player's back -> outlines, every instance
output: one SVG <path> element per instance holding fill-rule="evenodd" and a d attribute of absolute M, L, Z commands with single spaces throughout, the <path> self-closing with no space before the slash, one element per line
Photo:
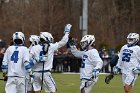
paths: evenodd
<path fill-rule="evenodd" d="M 28 49 L 24 46 L 16 46 L 12 45 L 14 46 L 10 46 L 7 50 L 5 54 L 4 61 L 8 63 L 8 76 L 14 76 L 25 77 L 26 73 L 26 72 L 24 64 L 25 61 L 29 61 L 29 53 Z"/>
<path fill-rule="evenodd" d="M 30 49 L 30 55 L 33 55 L 30 57 L 33 57 L 29 59 L 36 59 L 36 61 L 38 61 L 39 58 L 43 52 L 42 51 L 42 45 L 39 44 L 34 46 Z M 32 69 L 34 70 L 32 71 L 40 71 L 38 70 L 42 69 L 42 63 L 38 62 L 37 62 L 38 63 L 34 65 Z"/>
<path fill-rule="evenodd" d="M 44 70 L 51 70 L 53 63 L 54 51 L 56 51 L 58 47 L 58 44 L 56 43 L 54 44 L 50 44 L 49 49 L 48 47 L 48 52 L 46 54 L 47 58 L 45 64 L 44 63 L 45 67 L 44 65 Z M 30 54 L 34 55 L 32 56 L 34 60 L 35 59 L 38 58 L 43 55 L 43 49 L 42 51 L 43 46 L 39 44 L 40 45 L 37 45 L 33 46 L 30 52 Z M 42 71 L 43 62 L 42 64 L 42 62 L 38 62 L 37 64 L 33 66 L 33 71 Z"/>

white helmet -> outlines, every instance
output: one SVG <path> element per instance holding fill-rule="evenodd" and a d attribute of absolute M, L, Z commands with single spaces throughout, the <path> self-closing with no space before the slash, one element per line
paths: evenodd
<path fill-rule="evenodd" d="M 132 46 L 137 44 L 139 40 L 139 34 L 135 33 L 129 33 L 127 37 L 127 41 L 128 45 Z"/>
<path fill-rule="evenodd" d="M 46 32 L 40 32 L 40 39 L 41 39 L 50 43 L 52 43 L 54 38 L 53 37 L 51 34 L 52 33 Z"/>
<path fill-rule="evenodd" d="M 37 45 L 39 42 L 39 36 L 35 35 L 30 35 L 29 41 L 30 41 L 32 45 Z"/>
<path fill-rule="evenodd" d="M 87 49 L 88 46 L 93 44 L 94 41 L 95 43 L 95 39 L 94 35 L 86 35 L 81 39 L 80 44 L 83 50 Z"/>
<path fill-rule="evenodd" d="M 16 32 L 14 33 L 13 34 L 13 41 L 14 43 L 16 39 L 19 40 L 23 41 L 22 42 L 22 44 L 24 44 L 25 38 L 24 34 L 21 32 Z"/>

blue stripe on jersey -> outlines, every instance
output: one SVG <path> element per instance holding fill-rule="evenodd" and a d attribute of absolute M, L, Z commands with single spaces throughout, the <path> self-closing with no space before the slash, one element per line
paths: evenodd
<path fill-rule="evenodd" d="M 80 80 L 89 80 L 91 79 L 83 78 Z"/>
<path fill-rule="evenodd" d="M 8 65 L 2 65 L 1 68 L 4 69 L 8 69 Z"/>
<path fill-rule="evenodd" d="M 8 69 L 8 65 L 2 65 L 1 67 L 3 72 L 6 73 L 7 73 Z"/>
<path fill-rule="evenodd" d="M 31 65 L 29 64 L 25 66 L 26 71 L 27 70 L 31 69 Z"/>
<path fill-rule="evenodd" d="M 46 70 L 42 71 L 43 70 L 39 71 L 33 71 L 36 72 L 40 73 L 45 72 L 52 72 L 50 70 Z"/>
<path fill-rule="evenodd" d="M 30 65 L 31 67 L 35 65 L 34 64 L 33 60 L 30 60 Z"/>
<path fill-rule="evenodd" d="M 57 90 L 56 84 L 55 83 L 51 76 L 49 75 L 50 78 L 56 89 Z"/>
<path fill-rule="evenodd" d="M 130 85 L 132 85 L 135 79 L 135 75 L 134 78 L 131 83 Z"/>

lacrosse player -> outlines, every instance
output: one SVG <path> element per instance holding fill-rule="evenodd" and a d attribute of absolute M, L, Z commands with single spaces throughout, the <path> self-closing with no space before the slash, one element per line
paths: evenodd
<path fill-rule="evenodd" d="M 124 88 L 125 93 L 132 93 L 132 87 L 133 87 L 138 76 L 138 73 L 140 73 L 140 47 L 138 45 L 139 38 L 139 34 L 135 33 L 130 33 L 129 35 L 128 33 L 127 40 L 127 44 L 122 47 L 120 51 L 118 62 L 117 64 L 114 68 L 114 74 L 118 74 L 119 69 L 121 69 L 122 76 L 122 80 Z"/>
<path fill-rule="evenodd" d="M 30 53 L 31 48 L 34 46 L 39 44 L 39 36 L 35 35 L 30 35 L 29 39 L 30 43 L 29 51 Z M 27 77 L 27 89 L 28 93 L 34 93 L 33 84 L 33 80 L 30 80 L 34 78 L 30 78 L 28 75 Z M 32 58 L 29 59 L 32 60 Z"/>
<path fill-rule="evenodd" d="M 82 62 L 81 66 L 80 75 L 81 82 L 80 89 L 81 93 L 90 93 L 93 86 L 96 82 L 97 82 L 99 73 L 103 65 L 103 62 L 100 57 L 98 52 L 95 48 L 94 45 L 95 39 L 94 35 L 85 35 L 80 42 L 81 48 L 82 46 L 83 51 L 81 51 L 77 50 L 76 46 L 71 44 L 70 45 L 71 51 L 74 56 L 80 58 L 82 58 Z"/>
<path fill-rule="evenodd" d="M 26 93 L 26 86 L 25 81 L 26 83 L 26 75 L 28 70 L 28 74 L 29 72 L 31 76 L 31 67 L 29 63 L 29 53 L 28 49 L 24 45 L 25 38 L 23 33 L 21 32 L 15 32 L 13 35 L 13 39 L 14 45 L 10 46 L 9 46 L 4 55 L 4 58 L 2 63 L 2 67 L 3 73 L 7 74 L 8 80 L 7 80 L 5 89 L 6 93 Z"/>
<path fill-rule="evenodd" d="M 40 44 L 32 47 L 30 52 L 30 56 L 31 55 L 33 59 L 32 63 L 34 64 L 33 69 L 35 77 L 34 80 L 33 85 L 35 93 L 40 93 L 42 89 L 42 87 L 46 90 L 47 88 L 49 92 L 50 90 L 50 93 L 56 93 L 57 91 L 56 85 L 53 78 L 52 79 L 51 71 L 53 63 L 53 58 L 55 50 L 56 51 L 67 43 L 70 31 L 72 25 L 68 24 L 67 24 L 64 31 L 65 35 L 63 37 L 61 41 L 54 43 L 53 42 L 52 44 L 53 38 L 51 34 L 52 33 L 46 32 L 41 32 L 40 35 Z"/>

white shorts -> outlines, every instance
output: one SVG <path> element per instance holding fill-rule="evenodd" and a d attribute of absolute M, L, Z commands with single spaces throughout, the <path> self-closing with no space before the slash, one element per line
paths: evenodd
<path fill-rule="evenodd" d="M 125 84 L 129 85 L 134 86 L 136 80 L 138 76 L 139 75 L 131 73 L 127 74 L 123 74 L 122 72 L 122 78 L 123 86 L 127 85 Z"/>
<path fill-rule="evenodd" d="M 50 72 L 45 72 L 44 74 L 43 83 L 43 87 L 44 89 L 49 91 L 52 92 L 56 92 L 57 88 L 56 89 L 56 85 L 52 77 Z M 35 77 L 34 80 L 33 85 L 34 91 L 40 91 L 41 90 L 42 82 L 42 73 L 36 72 L 34 72 Z"/>
<path fill-rule="evenodd" d="M 33 87 L 33 83 L 30 83 L 29 79 L 26 79 L 26 81 L 27 91 L 34 91 Z"/>
<path fill-rule="evenodd" d="M 98 76 L 96 79 L 92 80 L 82 79 L 81 81 L 80 90 L 84 89 L 85 91 L 85 93 L 91 93 L 89 92 L 93 89 L 92 88 L 96 83 L 98 79 Z"/>
<path fill-rule="evenodd" d="M 25 83 L 25 81 L 26 83 L 25 78 L 13 77 L 8 77 L 8 79 L 6 83 L 5 89 L 6 93 L 26 93 L 26 88 Z"/>

